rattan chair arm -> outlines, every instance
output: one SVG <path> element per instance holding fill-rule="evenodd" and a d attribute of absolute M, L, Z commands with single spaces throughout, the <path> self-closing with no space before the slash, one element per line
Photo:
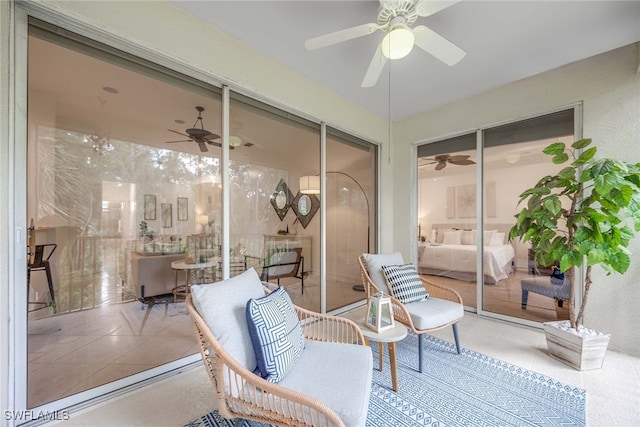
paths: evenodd
<path fill-rule="evenodd" d="M 356 323 L 348 319 L 335 316 L 317 313 L 294 305 L 302 326 L 304 335 L 306 339 L 328 342 L 365 344 L 364 336 Z"/>
<path fill-rule="evenodd" d="M 421 278 L 422 282 L 430 296 L 431 297 L 442 299 L 463 304 L 462 299 L 459 293 L 455 290 L 449 287 L 440 284 L 434 283 L 422 277 Z"/>

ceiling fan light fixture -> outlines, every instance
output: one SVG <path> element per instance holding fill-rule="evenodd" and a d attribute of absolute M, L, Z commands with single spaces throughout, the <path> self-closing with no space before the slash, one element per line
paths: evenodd
<path fill-rule="evenodd" d="M 232 147 L 237 147 L 241 145 L 242 143 L 242 141 L 240 137 L 234 136 L 233 135 L 229 137 L 229 145 Z"/>
<path fill-rule="evenodd" d="M 399 59 L 408 55 L 411 51 L 414 45 L 415 38 L 412 30 L 405 23 L 400 23 L 393 26 L 391 30 L 384 37 L 381 45 L 381 49 L 384 56 L 389 59 Z"/>

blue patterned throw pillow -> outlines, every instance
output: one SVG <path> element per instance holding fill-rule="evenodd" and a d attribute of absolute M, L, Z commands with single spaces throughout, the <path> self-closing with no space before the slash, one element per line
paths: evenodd
<path fill-rule="evenodd" d="M 387 281 L 388 286 L 392 295 L 398 300 L 403 303 L 408 303 L 425 299 L 429 296 L 415 267 L 410 263 L 405 265 L 398 265 L 382 266 L 383 273 Z"/>
<path fill-rule="evenodd" d="M 289 370 L 299 358 L 304 347 L 304 337 L 299 320 L 289 296 L 282 287 L 279 287 L 270 294 L 258 299 L 251 299 L 247 302 L 246 313 L 249 332 L 255 353 L 259 372 L 261 376 L 271 382 L 276 383 L 283 379 Z"/>

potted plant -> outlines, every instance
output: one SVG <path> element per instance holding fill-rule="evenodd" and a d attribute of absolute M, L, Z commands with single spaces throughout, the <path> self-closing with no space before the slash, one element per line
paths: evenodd
<path fill-rule="evenodd" d="M 557 265 L 570 282 L 569 309 L 569 321 L 544 323 L 544 327 L 550 355 L 580 370 L 601 368 L 610 335 L 596 332 L 583 327 L 584 314 L 592 282 L 592 267 L 598 266 L 604 269 L 608 275 L 614 273 L 625 273 L 631 263 L 627 248 L 630 241 L 640 229 L 640 164 L 630 164 L 623 161 L 607 158 L 595 159 L 596 147 L 591 147 L 592 139 L 581 139 L 568 146 L 561 142 L 552 143 L 543 150 L 555 165 L 571 162 L 556 174 L 543 177 L 535 186 L 524 191 L 520 196 L 519 205 L 526 202 L 509 234 L 510 239 L 518 239 L 531 244 L 537 262 L 542 265 Z M 577 286 L 582 286 L 582 301 L 577 312 L 574 303 Z"/>

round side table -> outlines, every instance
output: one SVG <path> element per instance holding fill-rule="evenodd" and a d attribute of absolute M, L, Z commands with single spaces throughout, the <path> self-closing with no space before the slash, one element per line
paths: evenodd
<path fill-rule="evenodd" d="M 196 282 L 205 283 L 205 272 L 208 268 L 212 268 L 218 264 L 218 260 L 215 259 L 211 259 L 205 262 L 189 264 L 184 262 L 183 260 L 175 261 L 171 262 L 171 267 L 174 271 L 175 275 L 175 283 L 173 291 L 174 297 L 174 301 L 177 301 L 178 297 L 186 298 L 186 296 L 190 291 L 191 280 L 190 279 L 190 273 L 193 273 L 196 277 Z M 182 285 L 178 285 L 178 271 L 185 271 L 185 283 Z M 198 279 L 198 273 L 202 276 Z"/>
<path fill-rule="evenodd" d="M 362 319 L 357 323 L 365 338 L 366 344 L 368 345 L 369 341 L 378 342 L 379 348 L 379 371 L 383 371 L 383 343 L 387 343 L 389 354 L 391 374 L 392 384 L 393 391 L 398 391 L 397 367 L 396 359 L 395 342 L 401 341 L 403 339 L 407 336 L 407 328 L 402 324 L 395 322 L 394 327 L 385 330 L 378 333 L 371 329 L 365 325 L 365 319 Z"/>

